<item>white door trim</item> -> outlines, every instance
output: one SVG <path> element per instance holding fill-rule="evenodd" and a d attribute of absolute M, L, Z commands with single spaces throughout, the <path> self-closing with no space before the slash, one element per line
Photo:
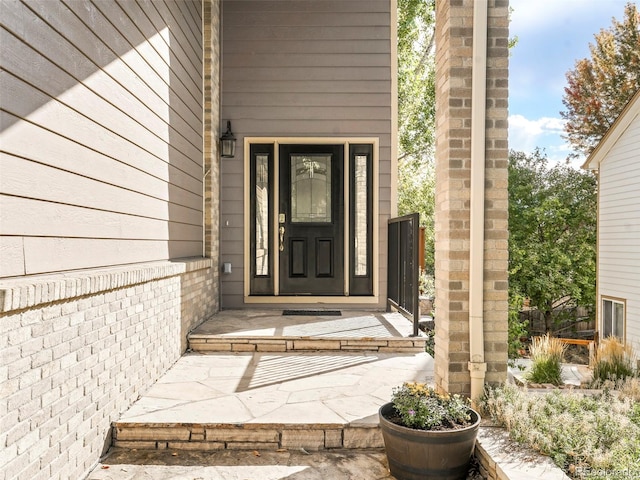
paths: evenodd
<path fill-rule="evenodd" d="M 340 303 L 371 304 L 378 303 L 379 289 L 379 182 L 378 174 L 379 154 L 379 137 L 244 137 L 244 249 L 244 271 L 243 280 L 244 304 L 309 303 L 316 304 L 323 303 Z M 278 240 L 279 170 L 279 148 L 280 144 L 303 144 L 318 145 L 325 144 L 344 145 L 344 243 L 344 296 L 279 296 L 279 250 Z M 349 207 L 350 191 L 349 144 L 373 144 L 372 173 L 373 234 L 372 243 L 372 264 L 373 295 L 365 296 L 349 297 L 349 257 L 350 253 L 349 242 Z M 272 246 L 274 265 L 273 271 L 274 285 L 274 296 L 251 296 L 250 291 L 251 254 L 250 249 L 251 216 L 250 211 L 250 178 L 251 144 L 274 144 L 274 172 L 273 239 Z"/>

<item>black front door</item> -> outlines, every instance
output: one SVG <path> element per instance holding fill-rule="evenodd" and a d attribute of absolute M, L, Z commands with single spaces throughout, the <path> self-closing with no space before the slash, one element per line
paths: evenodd
<path fill-rule="evenodd" d="M 344 295 L 344 201 L 343 197 L 344 179 L 343 169 L 344 155 L 344 145 L 281 145 L 279 150 L 280 170 L 279 212 L 278 217 L 279 255 L 279 290 L 281 295 Z"/>

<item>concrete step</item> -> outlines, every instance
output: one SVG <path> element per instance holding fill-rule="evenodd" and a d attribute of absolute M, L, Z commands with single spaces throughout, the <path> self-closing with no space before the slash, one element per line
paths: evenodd
<path fill-rule="evenodd" d="M 120 448 L 144 450 L 168 449 L 177 450 L 210 451 L 225 450 L 256 450 L 260 451 L 297 450 L 315 451 L 333 449 L 361 449 L 380 448 L 384 446 L 381 433 L 377 423 L 347 424 L 321 424 L 313 423 L 297 424 L 211 424 L 189 423 L 180 424 L 170 423 L 141 423 L 115 422 L 113 445 Z"/>
<path fill-rule="evenodd" d="M 192 351 L 204 353 L 213 352 L 308 352 L 312 351 L 349 352 L 411 353 L 424 351 L 426 339 L 424 336 L 412 336 L 412 323 L 398 313 L 382 312 L 341 312 L 340 316 L 324 315 L 284 316 L 280 311 L 223 311 L 212 317 L 192 332 L 188 337 L 189 347 Z"/>
<path fill-rule="evenodd" d="M 223 352 L 203 354 L 191 353 L 184 356 L 113 425 L 113 446 L 127 449 L 224 450 L 257 450 L 302 449 L 309 451 L 336 449 L 358 449 L 381 448 L 383 444 L 378 425 L 378 408 L 390 400 L 393 388 L 405 381 L 432 382 L 433 359 L 425 353 L 339 352 Z"/>
<path fill-rule="evenodd" d="M 358 338 L 322 337 L 289 337 L 225 336 L 198 334 L 190 334 L 189 339 L 189 348 L 193 351 L 202 353 L 213 352 L 272 352 L 313 351 L 332 351 L 355 352 L 363 351 L 389 353 L 391 352 L 404 353 L 420 352 L 425 350 L 425 337 L 397 338 L 370 338 L 362 337 Z"/>

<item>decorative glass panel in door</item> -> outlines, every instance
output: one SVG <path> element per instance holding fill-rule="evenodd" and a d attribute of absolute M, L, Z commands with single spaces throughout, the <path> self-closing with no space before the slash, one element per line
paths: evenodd
<path fill-rule="evenodd" d="M 318 154 L 316 155 L 291 155 L 290 160 L 291 167 L 290 188 L 291 199 L 290 203 L 292 223 L 326 223 L 331 222 L 332 185 L 331 180 L 331 155 Z"/>

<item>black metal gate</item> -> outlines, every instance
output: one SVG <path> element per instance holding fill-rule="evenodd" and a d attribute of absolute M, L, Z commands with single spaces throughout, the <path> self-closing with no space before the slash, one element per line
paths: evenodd
<path fill-rule="evenodd" d="M 388 306 L 394 307 L 413 322 L 413 335 L 418 336 L 419 314 L 419 214 L 416 213 L 391 219 L 388 223 L 388 291 L 387 300 Z"/>

